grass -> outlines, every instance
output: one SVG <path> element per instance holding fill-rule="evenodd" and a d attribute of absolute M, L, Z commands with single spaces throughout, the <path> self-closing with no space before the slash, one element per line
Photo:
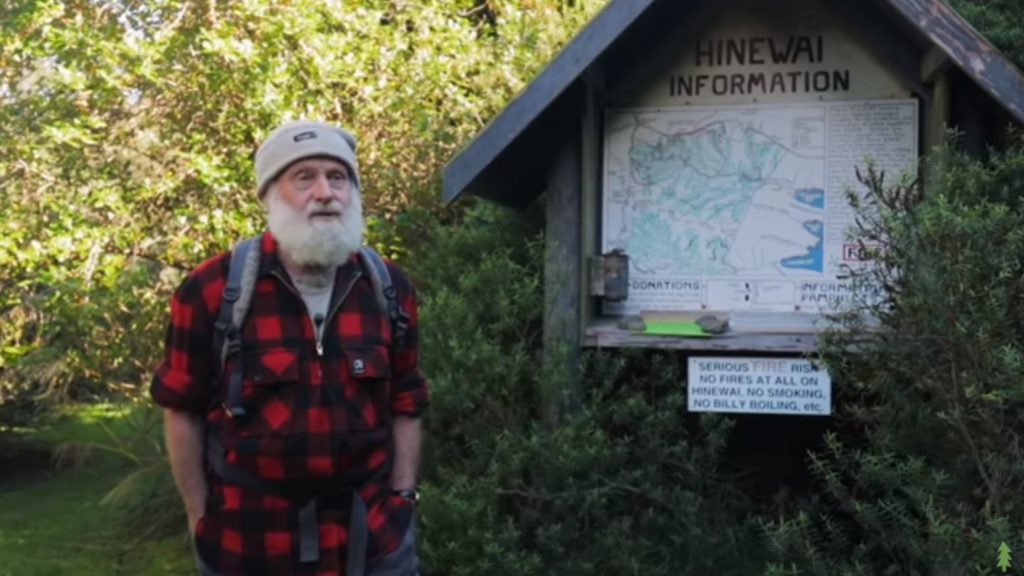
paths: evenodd
<path fill-rule="evenodd" d="M 127 447 L 119 446 L 116 439 L 133 437 L 133 428 L 146 418 L 124 407 L 105 405 L 72 408 L 50 424 L 34 429 L 18 430 L 21 445 L 52 447 L 68 442 L 78 443 L 80 447 L 66 452 L 77 465 L 69 468 L 38 468 L 35 463 L 12 475 L 8 470 L 0 486 L 0 576 L 38 576 L 58 574 L 85 576 L 194 574 L 188 543 L 183 530 L 180 535 L 143 543 L 134 543 L 123 523 L 125 509 L 101 503 L 111 489 L 136 468 L 131 460 L 117 451 Z M 80 446 L 106 445 L 112 449 L 85 449 Z"/>

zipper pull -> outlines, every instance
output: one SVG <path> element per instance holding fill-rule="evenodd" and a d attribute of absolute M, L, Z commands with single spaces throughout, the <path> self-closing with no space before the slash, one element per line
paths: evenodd
<path fill-rule="evenodd" d="M 319 313 L 314 316 L 314 320 L 316 336 L 316 348 L 318 356 L 323 357 L 322 331 L 324 320 L 324 315 Z"/>

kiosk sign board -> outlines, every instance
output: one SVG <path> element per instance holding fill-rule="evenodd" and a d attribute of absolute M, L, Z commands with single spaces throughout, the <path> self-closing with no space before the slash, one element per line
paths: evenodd
<path fill-rule="evenodd" d="M 690 357 L 688 369 L 687 398 L 689 411 L 696 412 L 807 415 L 819 416 L 831 414 L 831 378 L 823 368 L 807 360 L 784 358 L 736 358 Z"/>
<path fill-rule="evenodd" d="M 730 13 L 670 54 L 646 77 L 604 109 L 601 214 L 602 252 L 622 249 L 630 258 L 628 298 L 621 302 L 603 302 L 603 312 L 612 315 L 637 315 L 647 311 L 793 313 L 822 314 L 855 297 L 873 298 L 877 289 L 849 281 L 850 271 L 869 265 L 874 246 L 864 246 L 853 233 L 855 216 L 847 197 L 849 190 L 865 193 L 854 172 L 872 162 L 891 179 L 914 169 L 919 150 L 919 102 L 898 86 L 827 14 L 809 11 L 796 21 L 781 19 L 757 4 L 758 14 Z"/>

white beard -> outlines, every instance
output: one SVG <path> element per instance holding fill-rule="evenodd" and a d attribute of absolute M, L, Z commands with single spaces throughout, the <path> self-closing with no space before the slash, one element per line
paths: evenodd
<path fill-rule="evenodd" d="M 342 206 L 339 202 L 333 201 L 328 204 L 310 203 L 305 210 L 295 208 L 280 198 L 276 186 L 272 186 L 267 190 L 268 228 L 277 241 L 279 250 L 298 266 L 332 268 L 345 263 L 353 253 L 361 247 L 363 242 L 364 224 L 360 194 L 354 189 L 347 207 Z M 324 207 L 341 213 L 340 219 L 324 222 L 311 219 L 309 214 Z"/>

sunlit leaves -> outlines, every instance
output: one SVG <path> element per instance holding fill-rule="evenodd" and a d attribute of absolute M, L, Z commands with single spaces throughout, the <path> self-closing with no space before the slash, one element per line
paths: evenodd
<path fill-rule="evenodd" d="M 183 271 L 263 227 L 262 209 L 255 200 L 252 157 L 261 139 L 280 121 L 304 116 L 342 123 L 357 133 L 371 241 L 399 260 L 415 238 L 397 233 L 396 219 L 411 203 L 439 213 L 438 173 L 455 149 L 471 137 L 604 2 L 600 0 L 574 2 L 436 0 L 417 2 L 310 0 L 282 3 L 257 0 L 194 3 L 183 0 L 126 0 L 118 2 L 5 0 L 0 11 L 0 232 L 0 315 L 29 311 L 24 322 L 11 322 L 0 336 L 7 368 L 0 378 L 35 378 L 40 373 L 11 370 L 19 358 L 40 367 L 51 359 L 64 389 L 99 390 L 114 380 L 141 381 L 154 361 L 161 338 L 160 318 L 171 285 L 156 280 L 161 270 Z M 119 366 L 139 364 L 138 374 L 115 375 Z"/>

